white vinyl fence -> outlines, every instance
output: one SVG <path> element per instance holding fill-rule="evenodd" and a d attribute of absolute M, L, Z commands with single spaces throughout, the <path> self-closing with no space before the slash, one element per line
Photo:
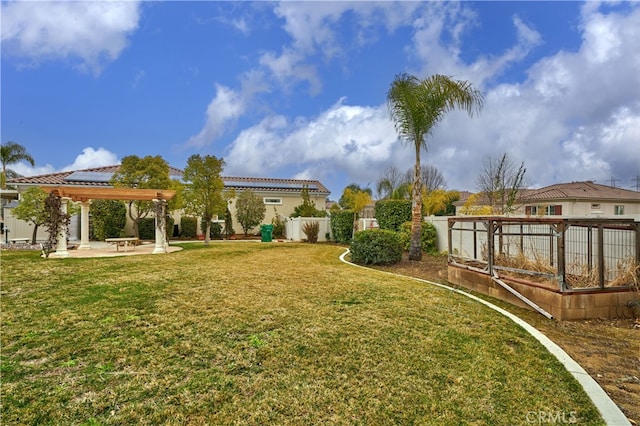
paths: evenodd
<path fill-rule="evenodd" d="M 326 217 L 299 217 L 295 218 L 286 218 L 285 226 L 286 232 L 286 238 L 293 241 L 302 241 L 308 239 L 302 229 L 306 223 L 318 222 L 320 226 L 318 237 L 318 242 L 323 242 L 327 241 L 326 235 L 330 233 L 330 218 Z"/>

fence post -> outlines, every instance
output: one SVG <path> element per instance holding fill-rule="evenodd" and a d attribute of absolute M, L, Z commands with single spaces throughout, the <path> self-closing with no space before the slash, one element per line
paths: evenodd
<path fill-rule="evenodd" d="M 493 271 L 495 251 L 494 243 L 495 225 L 493 220 L 489 219 L 487 222 L 488 242 L 487 241 L 488 247 L 488 272 L 490 276 L 493 276 Z"/>
<path fill-rule="evenodd" d="M 602 224 L 599 224 L 597 230 L 598 234 L 598 276 L 600 288 L 604 288 L 605 272 L 604 249 L 604 228 Z"/>
<path fill-rule="evenodd" d="M 557 231 L 557 250 L 558 264 L 557 269 L 559 281 L 559 286 L 562 293 L 567 289 L 566 286 L 566 262 L 565 239 L 566 228 L 564 220 L 557 224 L 556 233 Z"/>

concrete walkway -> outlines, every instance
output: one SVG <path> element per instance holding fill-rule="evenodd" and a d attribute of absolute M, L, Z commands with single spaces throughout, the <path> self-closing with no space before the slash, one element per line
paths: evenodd
<path fill-rule="evenodd" d="M 146 255 L 152 254 L 155 247 L 154 242 L 144 242 L 134 247 L 130 247 L 126 250 L 122 247 L 119 248 L 113 245 L 103 242 L 90 241 L 90 249 L 74 249 L 68 250 L 68 256 L 65 258 L 84 258 L 107 257 L 125 256 Z M 182 247 L 174 246 L 169 245 L 166 252 L 169 253 L 182 250 Z M 56 259 L 55 252 L 52 252 L 49 256 L 50 259 Z M 156 255 L 162 255 L 167 253 L 160 253 Z"/>

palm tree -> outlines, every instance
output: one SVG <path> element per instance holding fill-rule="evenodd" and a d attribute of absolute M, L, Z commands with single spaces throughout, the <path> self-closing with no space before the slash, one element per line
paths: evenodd
<path fill-rule="evenodd" d="M 455 109 L 463 109 L 471 116 L 482 108 L 483 98 L 481 92 L 474 88 L 470 82 L 455 80 L 449 77 L 437 74 L 422 80 L 414 76 L 404 73 L 397 76 L 392 83 L 387 95 L 388 107 L 401 141 L 414 146 L 416 162 L 415 161 L 412 194 L 412 218 L 411 241 L 409 253 L 409 260 L 421 260 L 422 185 L 421 176 L 420 153 L 423 148 L 427 148 L 426 137 L 443 118 L 446 113 Z"/>
<path fill-rule="evenodd" d="M 6 190 L 7 170 L 7 165 L 17 163 L 21 161 L 25 161 L 34 166 L 36 161 L 29 155 L 24 147 L 14 142 L 10 141 L 0 146 L 0 156 L 2 164 L 1 179 L 1 188 Z"/>

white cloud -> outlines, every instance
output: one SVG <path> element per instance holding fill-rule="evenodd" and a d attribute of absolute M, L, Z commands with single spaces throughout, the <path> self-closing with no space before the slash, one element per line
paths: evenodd
<path fill-rule="evenodd" d="M 267 117 L 257 125 L 241 132 L 231 146 L 229 154 L 224 156 L 226 164 L 225 174 L 234 174 L 260 176 L 271 175 L 286 168 L 294 170 L 288 177 L 314 176 L 319 179 L 345 170 L 350 176 L 371 180 L 379 171 L 379 165 L 393 155 L 391 151 L 399 147 L 393 126 L 388 117 L 386 107 L 366 107 L 345 105 L 345 99 L 341 100 L 311 120 L 301 118 L 291 122 L 281 116 Z"/>
<path fill-rule="evenodd" d="M 128 43 L 127 37 L 137 28 L 140 15 L 140 3 L 136 1 L 67 2 L 63 1 L 40 2 L 13 1 L 2 3 L 2 34 L 3 54 L 7 53 L 29 59 L 36 63 L 46 60 L 57 59 L 68 59 L 79 60 L 80 66 L 93 72 L 99 72 L 105 64 L 116 59 Z"/>
<path fill-rule="evenodd" d="M 211 144 L 226 131 L 230 124 L 236 120 L 245 112 L 246 106 L 246 101 L 241 94 L 217 83 L 216 88 L 216 94 L 210 103 L 207 108 L 204 127 L 197 135 L 193 136 L 187 141 L 186 146 L 200 148 Z"/>
<path fill-rule="evenodd" d="M 33 167 L 23 162 L 11 165 L 10 169 L 23 176 L 34 176 L 38 175 L 56 173 L 55 172 L 76 170 L 120 164 L 117 155 L 101 147 L 96 150 L 91 147 L 83 148 L 82 154 L 77 155 L 73 163 L 58 170 L 53 166 L 49 164 L 42 166 L 37 166 Z"/>
<path fill-rule="evenodd" d="M 121 163 L 120 162 L 117 157 L 117 155 L 101 147 L 96 150 L 91 147 L 83 148 L 83 153 L 78 155 L 73 163 L 63 168 L 62 171 L 75 170 L 113 165 Z"/>

